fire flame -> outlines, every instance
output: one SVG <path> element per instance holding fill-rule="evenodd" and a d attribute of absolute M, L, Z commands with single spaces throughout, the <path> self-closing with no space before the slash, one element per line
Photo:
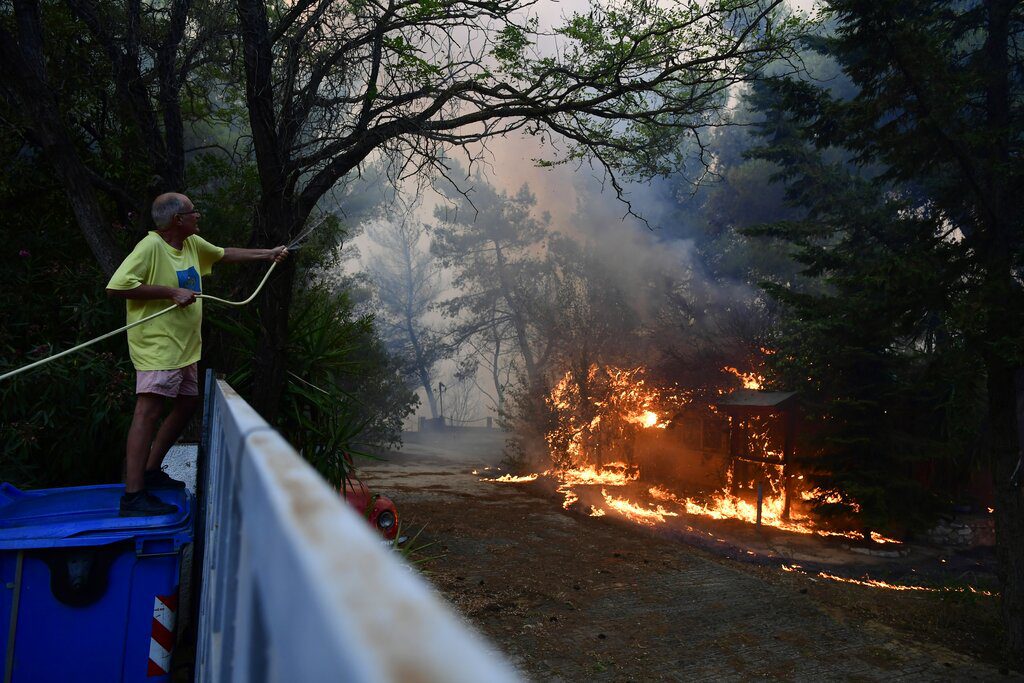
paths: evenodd
<path fill-rule="evenodd" d="M 761 389 L 764 380 L 764 376 L 754 372 L 742 373 L 737 368 L 729 366 L 724 366 L 722 370 L 735 376 L 741 380 L 744 389 L 748 389 L 757 390 Z"/>
<path fill-rule="evenodd" d="M 644 428 L 648 428 L 657 426 L 663 428 L 667 426 L 667 424 L 658 424 L 659 421 L 657 413 L 650 411 L 646 411 L 638 416 L 632 416 L 627 419 L 632 422 L 639 424 Z"/>
<path fill-rule="evenodd" d="M 962 587 L 932 587 L 909 584 L 895 584 L 871 578 L 857 579 L 838 576 L 820 570 L 815 576 L 822 579 L 867 587 L 897 591 L 944 592 L 968 592 L 973 594 L 991 597 L 996 594 L 991 591 L 979 589 L 969 585 Z M 807 574 L 799 565 L 782 565 L 781 569 L 786 572 L 793 572 Z"/>
<path fill-rule="evenodd" d="M 486 478 L 479 480 L 482 481 L 500 483 L 528 483 L 536 480 L 541 475 L 535 473 L 519 476 L 508 474 L 495 478 Z"/>
<path fill-rule="evenodd" d="M 601 494 L 607 507 L 629 520 L 648 526 L 664 523 L 667 517 L 678 517 L 681 513 L 666 509 L 661 503 L 649 508 L 625 498 L 611 496 L 604 487 L 611 486 L 625 487 L 639 478 L 639 469 L 622 463 L 611 463 L 601 467 L 590 466 L 561 471 L 548 471 L 517 476 L 508 474 L 495 478 L 484 478 L 479 480 L 494 483 L 527 483 L 535 481 L 542 476 L 553 476 L 560 482 L 555 490 L 563 496 L 563 508 L 567 510 L 580 500 L 575 486 L 602 486 Z M 662 486 L 652 486 L 647 489 L 648 494 L 655 502 L 672 504 L 687 514 L 719 520 L 735 519 L 752 524 L 757 522 L 757 509 L 755 504 L 738 497 L 723 489 L 705 499 L 678 496 Z M 772 492 L 762 498 L 761 525 L 795 533 L 862 540 L 861 534 L 850 531 L 834 531 L 818 528 L 805 516 L 792 513 L 788 521 L 783 517 L 784 500 L 780 493 Z M 871 540 L 879 544 L 900 544 L 898 540 L 886 537 L 876 532 L 871 532 Z M 605 516 L 607 511 L 593 504 L 588 515 L 594 517 Z"/>
<path fill-rule="evenodd" d="M 579 500 L 578 495 L 569 487 L 563 484 L 555 490 L 564 496 L 563 504 L 563 508 L 567 510 Z"/>
<path fill-rule="evenodd" d="M 599 467 L 590 466 L 562 471 L 557 474 L 563 483 L 571 486 L 582 485 L 603 485 L 622 486 L 639 479 L 639 469 L 620 462 L 614 462 Z"/>
<path fill-rule="evenodd" d="M 716 519 L 736 519 L 755 524 L 757 520 L 757 505 L 732 495 L 727 489 L 721 490 L 705 501 L 698 500 L 694 498 L 680 498 L 663 488 L 656 486 L 649 489 L 649 493 L 656 499 L 670 501 L 685 509 L 688 514 L 708 517 Z M 806 534 L 814 533 L 814 530 L 802 524 L 785 520 L 783 516 L 784 500 L 781 496 L 765 496 L 762 500 L 761 522 L 763 525 Z"/>
<path fill-rule="evenodd" d="M 646 525 L 652 526 L 656 523 L 664 523 L 667 516 L 677 517 L 678 513 L 668 511 L 659 505 L 654 508 L 644 508 L 623 498 L 617 498 L 608 494 L 606 490 L 602 489 L 601 493 L 609 507 L 631 520 Z"/>
<path fill-rule="evenodd" d="M 608 494 L 607 487 L 626 487 L 640 479 L 639 467 L 619 461 L 599 464 L 611 454 L 627 452 L 640 429 L 668 428 L 671 416 L 677 414 L 691 399 L 691 394 L 675 389 L 655 387 L 644 378 L 644 368 L 625 369 L 594 364 L 588 367 L 585 377 L 578 377 L 571 371 L 565 373 L 545 399 L 556 425 L 544 436 L 555 469 L 521 476 L 506 475 L 485 481 L 516 483 L 535 481 L 541 475 L 557 479 L 556 491 L 563 496 L 562 506 L 567 510 L 580 501 L 579 487 L 600 487 L 602 501 L 586 500 L 590 516 L 604 516 L 608 511 L 640 524 L 651 526 L 684 514 L 720 520 L 733 519 L 753 524 L 758 521 L 757 504 L 734 494 L 731 469 L 726 487 L 709 495 L 697 497 L 681 496 L 659 485 L 645 488 L 649 502 Z M 795 533 L 861 539 L 861 533 L 823 530 L 801 512 L 799 505 L 812 499 L 846 505 L 855 512 L 859 511 L 857 504 L 834 492 L 799 490 L 801 477 L 790 480 L 795 489 L 791 497 L 794 507 L 787 514 L 784 488 L 771 463 L 766 465 L 760 515 L 761 525 Z M 745 417 L 739 424 L 749 442 L 747 448 L 781 464 L 782 455 L 769 432 L 768 423 Z M 721 369 L 741 380 L 746 389 L 760 389 L 765 377 L 755 372 L 743 373 L 728 365 Z M 872 532 L 870 539 L 877 543 L 899 543 Z M 754 489 L 751 481 L 745 488 Z"/>
<path fill-rule="evenodd" d="M 702 516 L 720 520 L 729 519 L 736 519 L 753 524 L 757 522 L 757 508 L 755 504 L 731 494 L 726 487 L 706 500 L 699 500 L 691 497 L 679 498 L 659 485 L 648 489 L 649 494 L 657 500 L 669 501 L 684 509 L 687 514 Z M 789 521 L 784 518 L 784 499 L 780 493 L 771 492 L 762 498 L 761 525 L 797 533 L 841 537 L 859 540 L 861 535 L 855 532 L 844 532 L 832 531 L 816 528 L 807 517 L 791 513 Z M 897 540 L 885 537 L 875 532 L 871 532 L 871 538 L 874 542 L 882 544 L 888 543 L 899 544 Z"/>
<path fill-rule="evenodd" d="M 668 422 L 660 418 L 658 409 L 670 404 L 677 407 L 686 401 L 675 395 L 669 395 L 645 382 L 643 368 L 624 369 L 593 364 L 588 369 L 585 377 L 578 377 L 571 371 L 566 372 L 546 398 L 546 403 L 557 421 L 557 426 L 545 435 L 550 455 L 558 470 L 589 466 L 594 462 L 593 452 L 630 438 L 630 429 L 667 428 Z"/>
<path fill-rule="evenodd" d="M 860 513 L 860 505 L 854 501 L 847 500 L 839 493 L 834 491 L 830 492 L 819 489 L 812 490 L 801 492 L 801 498 L 806 501 L 817 500 L 829 504 L 840 504 L 848 506 L 853 513 Z"/>
<path fill-rule="evenodd" d="M 561 471 L 554 473 L 561 482 L 555 490 L 563 495 L 563 508 L 568 509 L 579 500 L 578 494 L 572 488 L 576 486 L 624 486 L 639 478 L 639 470 L 624 463 L 617 462 L 598 467 L 590 466 Z M 599 516 L 592 513 L 591 516 Z"/>

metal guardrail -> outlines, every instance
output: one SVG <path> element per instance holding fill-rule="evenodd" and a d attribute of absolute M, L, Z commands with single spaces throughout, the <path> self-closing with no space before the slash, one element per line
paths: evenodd
<path fill-rule="evenodd" d="M 205 516 L 196 532 L 203 537 L 196 665 L 197 682 L 327 681 L 378 682 L 395 681 L 494 682 L 519 680 L 509 665 L 445 605 L 426 583 L 392 551 L 356 512 L 226 383 L 208 376 L 200 489 Z"/>

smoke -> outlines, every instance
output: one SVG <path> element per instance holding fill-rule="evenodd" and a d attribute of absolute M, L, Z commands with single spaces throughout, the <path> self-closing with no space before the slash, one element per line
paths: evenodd
<path fill-rule="evenodd" d="M 620 316 L 643 328 L 634 335 L 644 343 L 622 340 L 644 362 L 661 363 L 666 355 L 677 360 L 685 354 L 731 356 L 757 336 L 762 297 L 757 287 L 747 281 L 744 260 L 751 258 L 733 226 L 710 225 L 706 209 L 710 188 L 693 184 L 698 180 L 722 183 L 698 163 L 688 173 L 636 183 L 622 178 L 620 198 L 602 168 L 586 164 L 539 166 L 536 160 L 558 158 L 558 139 L 521 134 L 488 141 L 486 149 L 476 147 L 452 153 L 458 160 L 473 159 L 473 164 L 452 174 L 463 190 L 469 190 L 479 177 L 510 197 L 526 184 L 536 199 L 533 215 L 547 215 L 552 232 L 572 239 L 600 278 L 603 291 L 616 293 L 607 300 L 608 307 L 625 306 Z M 427 192 L 375 216 L 376 220 L 412 220 L 433 224 L 434 209 L 445 200 Z M 583 9 L 586 3 L 576 0 L 545 10 L 543 25 L 557 24 L 559 16 Z M 456 363 L 446 360 L 439 365 L 438 377 L 447 387 L 456 383 Z M 760 222 L 739 206 L 729 220 L 739 215 L 741 224 Z M 371 257 L 380 256 L 374 245 L 360 237 L 355 242 Z M 466 415 L 485 416 L 491 411 L 466 407 Z M 443 326 L 436 312 L 427 315 L 430 325 Z M 727 152 L 735 156 L 738 144 L 732 137 Z M 451 296 L 450 273 L 441 274 Z M 722 139 L 710 132 L 711 147 Z M 798 9 L 807 9 L 807 2 L 797 3 Z"/>
<path fill-rule="evenodd" d="M 601 289 L 590 303 L 591 308 L 606 305 L 608 317 L 617 318 L 618 327 L 606 326 L 612 335 L 622 332 L 619 347 L 595 345 L 595 350 L 618 354 L 618 359 L 663 366 L 666 356 L 677 358 L 684 353 L 708 356 L 708 351 L 735 358 L 735 348 L 758 332 L 742 326 L 757 319 L 749 313 L 759 299 L 758 290 L 745 281 L 718 273 L 714 245 L 708 242 L 708 226 L 703 206 L 708 189 L 700 189 L 695 196 L 689 178 L 677 177 L 622 183 L 624 203 L 601 174 L 589 168 L 539 168 L 528 162 L 531 152 L 526 144 L 516 146 L 504 141 L 496 145 L 490 164 L 479 167 L 479 180 L 462 171 L 455 177 L 465 179 L 460 188 L 473 194 L 473 185 L 484 181 L 507 195 L 514 195 L 525 182 L 536 199 L 533 216 L 549 215 L 551 232 L 569 238 L 579 247 L 579 257 Z M 366 194 L 354 193 L 363 200 L 354 214 L 367 218 L 366 223 L 410 220 L 434 224 L 433 211 L 444 200 L 427 194 L 403 216 L 401 209 L 409 203 L 377 201 L 378 210 L 366 205 Z M 467 388 L 456 380 L 457 363 L 448 359 L 437 366 L 437 380 L 454 391 L 446 401 Z M 493 414 L 484 395 L 476 392 L 461 410 L 463 419 L 479 419 Z M 361 267 L 370 274 L 372 259 L 382 257 L 380 247 L 360 236 L 356 242 L 364 252 Z M 436 309 L 423 318 L 435 330 L 441 331 L 447 323 Z M 447 290 L 440 298 L 456 294 L 447 272 L 441 276 Z M 579 334 L 588 344 L 596 333 L 584 328 Z M 430 245 L 423 239 L 417 248 L 426 253 Z M 489 388 L 482 378 L 476 385 Z M 624 348 L 632 357 L 620 355 Z"/>

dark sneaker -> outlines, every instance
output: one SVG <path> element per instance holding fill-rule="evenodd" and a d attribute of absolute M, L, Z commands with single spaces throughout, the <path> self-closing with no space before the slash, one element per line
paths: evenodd
<path fill-rule="evenodd" d="M 121 497 L 119 516 L 124 517 L 136 517 L 159 516 L 172 514 L 178 511 L 177 506 L 165 503 L 156 497 L 143 490 L 135 493 L 126 493 Z"/>
<path fill-rule="evenodd" d="M 186 488 L 186 484 L 171 477 L 161 469 L 144 471 L 144 484 L 147 489 L 182 489 Z"/>

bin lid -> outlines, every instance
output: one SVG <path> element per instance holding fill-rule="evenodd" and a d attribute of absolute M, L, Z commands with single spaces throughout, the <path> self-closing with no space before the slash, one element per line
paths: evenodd
<path fill-rule="evenodd" d="M 178 507 L 176 513 L 160 516 L 123 518 L 119 516 L 120 499 L 124 492 L 123 485 L 105 485 L 32 490 L 22 491 L 6 482 L 0 485 L 0 550 L 104 545 L 121 541 L 187 535 L 183 542 L 191 541 L 193 497 L 182 488 L 151 491 L 162 500 Z"/>

